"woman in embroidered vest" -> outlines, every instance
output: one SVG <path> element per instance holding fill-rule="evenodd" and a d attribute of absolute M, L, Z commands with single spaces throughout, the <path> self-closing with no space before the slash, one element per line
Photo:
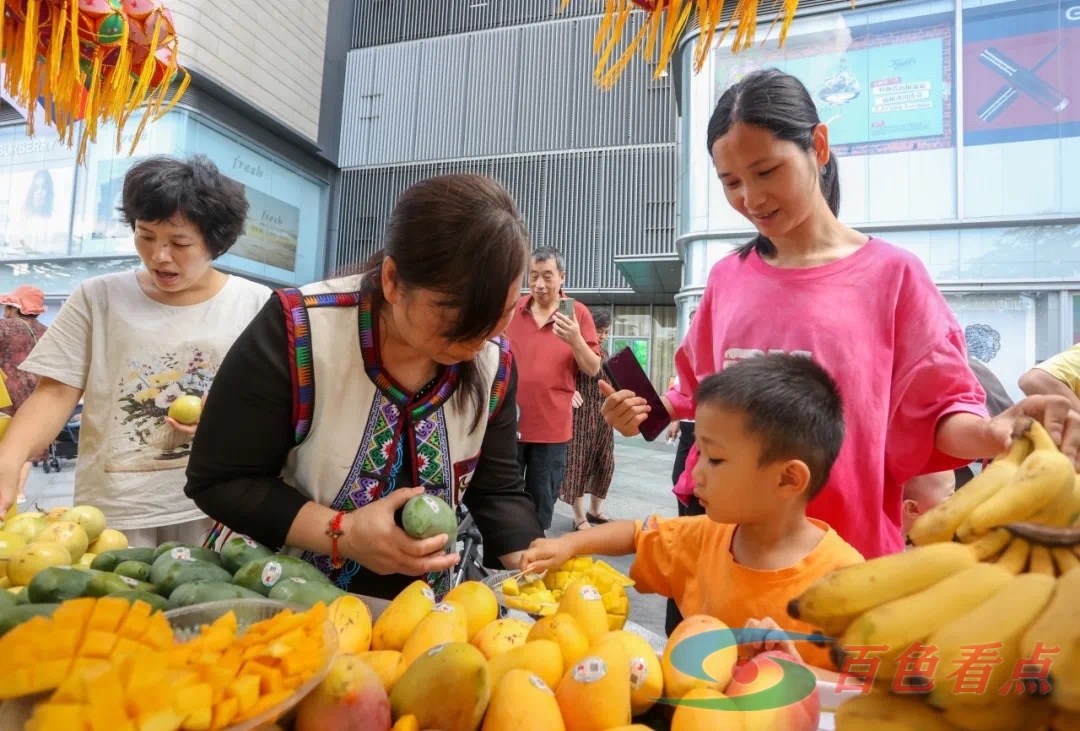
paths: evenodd
<path fill-rule="evenodd" d="M 482 534 L 488 566 L 516 568 L 519 553 L 543 533 L 516 463 L 516 372 L 503 331 L 513 315 L 528 258 L 529 235 L 511 197 L 496 182 L 478 175 L 449 175 L 423 181 L 404 191 L 390 217 L 382 250 L 359 273 L 277 293 L 240 338 L 223 363 L 205 405 L 188 470 L 187 495 L 227 529 L 303 557 L 324 571 L 337 585 L 355 593 L 390 598 L 420 576 L 441 596 L 459 556 L 444 552 L 447 536 L 414 541 L 395 522 L 395 514 L 412 496 L 429 492 L 453 505 L 464 501 Z"/>

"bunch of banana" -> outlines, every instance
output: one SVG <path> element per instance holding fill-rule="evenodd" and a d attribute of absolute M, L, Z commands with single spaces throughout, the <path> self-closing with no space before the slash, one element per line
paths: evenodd
<path fill-rule="evenodd" d="M 842 703 L 836 715 L 837 731 L 884 730 L 941 731 L 1080 731 L 1080 527 L 1080 483 L 1070 461 L 1061 454 L 1039 422 L 1025 421 L 1019 428 L 1009 449 L 950 499 L 921 517 L 911 532 L 914 549 L 838 570 L 816 582 L 789 604 L 789 615 L 817 626 L 830 640 L 836 665 L 872 674 L 872 691 Z M 1040 663 L 1049 663 L 1049 673 L 1039 673 Z"/>
<path fill-rule="evenodd" d="M 980 562 L 969 545 L 943 542 L 838 570 L 816 582 L 788 606 L 790 615 L 829 630 L 835 664 L 847 674 L 862 672 L 872 676 L 873 692 L 842 703 L 836 717 L 838 731 L 901 729 L 924 731 L 936 729 L 1027 731 L 1058 728 L 1080 730 L 1080 566 L 1058 577 L 1043 573 L 1015 573 L 995 563 Z M 1042 662 L 1049 662 L 1049 674 L 1037 671 Z M 1065 529 L 1058 529 L 1054 540 L 1063 540 Z M 1017 668 L 1029 668 L 1017 677 Z"/>
<path fill-rule="evenodd" d="M 1045 529 L 1071 526 L 1080 527 L 1080 475 L 1076 474 L 1071 463 L 1057 448 L 1043 426 L 1037 421 L 1027 419 L 1019 422 L 1010 448 L 954 495 L 918 518 L 910 529 L 909 538 L 918 547 L 942 542 L 959 541 L 970 545 L 981 561 L 993 561 L 1014 575 L 1026 572 L 1059 576 L 1080 564 L 1080 537 L 1069 531 L 1063 541 L 1038 532 Z M 1027 531 L 1014 530 L 1018 523 L 1027 526 Z"/>

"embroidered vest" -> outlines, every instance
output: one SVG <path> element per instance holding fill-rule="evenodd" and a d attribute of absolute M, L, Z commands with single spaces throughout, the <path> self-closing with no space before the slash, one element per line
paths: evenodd
<path fill-rule="evenodd" d="M 422 488 L 456 508 L 476 469 L 488 422 L 498 414 L 510 377 L 510 343 L 503 338 L 490 342 L 477 359 L 488 397 L 487 418 L 470 434 L 474 413 L 469 398 L 459 391 L 458 366 L 449 366 L 426 394 L 412 400 L 381 367 L 371 303 L 354 291 L 355 276 L 279 291 L 284 306 L 293 368 L 293 410 L 297 445 L 289 454 L 281 477 L 306 497 L 336 510 L 351 511 L 390 494 L 403 480 L 402 470 L 412 470 L 404 482 Z M 332 567 L 328 556 L 295 552 L 320 569 L 339 586 L 347 589 L 357 567 L 351 560 L 339 571 Z M 427 576 L 436 597 L 449 592 L 449 571 Z"/>
<path fill-rule="evenodd" d="M 448 367 L 425 395 L 411 399 L 380 366 L 375 320 L 370 302 L 355 291 L 355 276 L 276 292 L 285 311 L 293 389 L 293 423 L 296 445 L 289 453 L 281 478 L 306 497 L 337 510 L 353 511 L 391 493 L 401 482 L 424 487 L 429 494 L 440 496 L 455 510 L 477 467 L 487 426 L 502 406 L 509 379 L 511 358 L 508 340 L 501 337 L 488 343 L 477 360 L 488 398 L 486 419 L 470 434 L 474 416 L 471 400 L 459 393 L 458 367 Z M 347 589 L 359 566 L 351 560 L 335 571 L 328 556 L 288 549 L 319 568 L 340 588 Z M 449 590 L 450 571 L 426 576 L 437 597 Z M 400 474 L 411 463 L 412 475 Z"/>

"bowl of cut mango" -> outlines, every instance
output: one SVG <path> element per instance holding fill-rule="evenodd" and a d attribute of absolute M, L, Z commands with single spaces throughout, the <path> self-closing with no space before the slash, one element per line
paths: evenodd
<path fill-rule="evenodd" d="M 597 598 L 602 600 L 609 619 L 609 627 L 614 630 L 622 629 L 629 613 L 629 600 L 625 590 L 635 585 L 634 581 L 604 561 L 585 556 L 578 556 L 570 559 L 560 567 L 538 574 L 509 571 L 499 572 L 488 577 L 483 582 L 493 590 L 501 606 L 523 612 L 536 619 L 552 615 L 556 613 L 567 589 L 579 583 L 590 597 L 589 587 L 596 592 Z"/>
<path fill-rule="evenodd" d="M 47 618 L 37 618 L 11 629 L 0 642 L 18 660 L 16 672 L 0 690 L 0 730 L 57 731 L 86 728 L 178 728 L 244 731 L 270 725 L 287 713 L 324 678 L 337 651 L 338 637 L 324 604 L 307 610 L 268 599 L 225 600 L 157 613 L 145 602 L 109 597 L 66 600 Z"/>

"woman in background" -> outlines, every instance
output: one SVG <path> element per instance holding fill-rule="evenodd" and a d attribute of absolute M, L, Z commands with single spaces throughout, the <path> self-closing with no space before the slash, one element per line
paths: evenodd
<path fill-rule="evenodd" d="M 572 506 L 574 515 L 573 522 L 576 530 L 587 530 L 591 525 L 609 522 L 610 518 L 602 512 L 602 504 L 607 495 L 614 472 L 614 431 L 604 420 L 601 410 L 604 400 L 597 385 L 603 371 L 595 376 L 589 376 L 578 370 L 576 380 L 575 406 L 572 437 L 568 451 L 565 476 L 560 492 L 560 499 Z M 609 355 L 604 346 L 610 332 L 611 316 L 608 312 L 594 311 L 592 315 L 596 328 L 602 363 Z M 589 511 L 585 505 L 585 494 L 589 495 Z"/>

